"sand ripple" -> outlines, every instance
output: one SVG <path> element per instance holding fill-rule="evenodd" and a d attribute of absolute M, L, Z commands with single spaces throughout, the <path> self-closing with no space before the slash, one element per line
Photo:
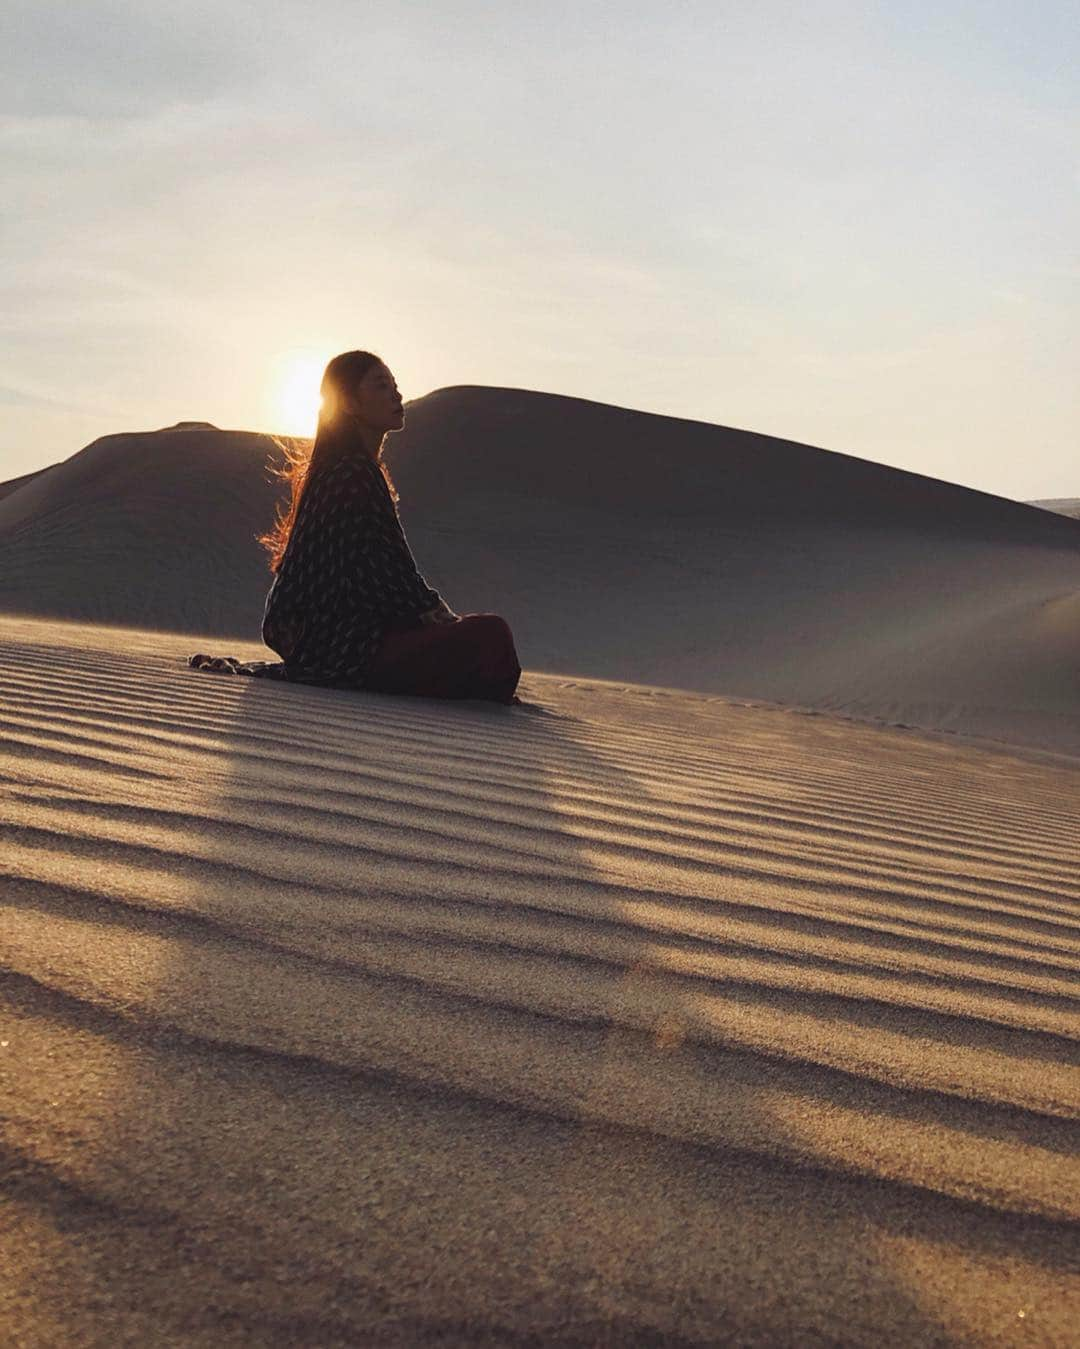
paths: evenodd
<path fill-rule="evenodd" d="M 7 1283 L 2 1313 L 19 1343 L 508 1343 L 533 1334 L 537 1343 L 1007 1343 L 1066 1343 L 1079 1317 L 1080 1128 L 1080 769 L 1061 759 L 696 696 L 526 674 L 522 693 L 552 715 L 524 717 L 511 708 L 246 684 L 182 668 L 190 638 L 157 636 L 132 658 L 121 634 L 67 639 L 62 625 L 21 626 L 0 649 L 2 964 Z"/>

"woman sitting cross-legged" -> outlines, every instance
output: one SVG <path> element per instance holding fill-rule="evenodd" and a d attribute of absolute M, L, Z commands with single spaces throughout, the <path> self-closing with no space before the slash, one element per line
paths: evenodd
<path fill-rule="evenodd" d="M 281 662 L 248 661 L 197 654 L 188 658 L 190 666 L 306 683 L 439 698 L 477 698 L 512 704 L 521 671 L 510 627 L 495 613 L 456 614 L 420 574 L 404 534 L 397 509 L 398 496 L 383 460 L 384 437 L 404 424 L 404 410 L 394 377 L 377 355 L 353 350 L 331 359 L 321 380 L 322 405 L 310 455 L 289 451 L 290 510 L 260 542 L 267 548 L 274 579 L 264 605 L 262 638 L 281 658 Z"/>

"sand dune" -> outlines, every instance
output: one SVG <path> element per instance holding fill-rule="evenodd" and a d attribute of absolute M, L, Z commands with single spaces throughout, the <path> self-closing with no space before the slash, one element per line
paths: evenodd
<path fill-rule="evenodd" d="M 1080 755 L 1080 522 L 1050 511 L 813 447 L 744 431 L 526 391 L 465 386 L 437 391 L 410 404 L 405 432 L 391 438 L 387 457 L 400 490 L 402 517 L 423 572 L 459 612 L 499 612 L 509 619 L 524 668 L 848 713 L 869 720 L 955 731 Z M 265 467 L 272 446 L 265 437 L 185 422 L 161 432 L 106 437 L 0 498 L 0 612 L 205 634 L 198 648 L 229 655 L 246 641 L 265 659 L 258 628 L 270 576 L 255 538 L 272 521 L 277 489 Z"/>
<path fill-rule="evenodd" d="M 1029 504 L 1080 520 L 1080 498 L 1056 498 L 1054 499 L 1044 499 L 1032 501 Z"/>
<path fill-rule="evenodd" d="M 1080 793 L 1073 759 L 633 683 L 526 672 L 520 689 L 535 711 L 233 680 L 185 668 L 191 635 L 0 618 L 0 693 L 3 853 L 4 1282 L 0 1318 L 17 1344 L 941 1344 L 1072 1344 L 1080 1321 L 1077 1014 L 1080 1007 Z M 997 619 L 989 607 L 964 636 L 972 657 Z M 1024 643 L 1040 635 L 1031 601 L 1015 605 Z"/>

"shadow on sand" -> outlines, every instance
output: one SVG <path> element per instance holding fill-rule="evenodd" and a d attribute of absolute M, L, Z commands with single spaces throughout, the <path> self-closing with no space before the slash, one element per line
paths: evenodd
<path fill-rule="evenodd" d="M 103 653 L 77 653 L 73 678 L 42 686 L 42 701 L 65 713 L 91 712 L 114 771 L 66 799 L 76 818 L 94 820 L 101 843 L 67 839 L 68 854 L 109 869 L 109 887 L 23 889 L 11 901 L 85 927 L 113 982 L 101 995 L 11 983 L 9 994 L 83 1042 L 88 1065 L 81 1184 L 40 1173 L 37 1191 L 80 1252 L 57 1295 L 76 1300 L 86 1335 L 115 1326 L 145 1343 L 466 1344 L 931 1344 L 956 1342 L 917 1290 L 918 1257 L 904 1271 L 894 1252 L 948 1245 L 964 1258 L 1007 1258 L 1018 1219 L 887 1179 L 838 1174 L 773 1105 L 801 1094 L 808 1111 L 896 1109 L 900 1092 L 809 1065 L 723 1046 L 702 1007 L 710 995 L 768 1000 L 763 989 L 687 970 L 679 958 L 709 953 L 694 916 L 717 898 L 667 889 L 663 838 L 692 771 L 699 790 L 710 748 L 559 711 L 557 679 L 523 677 L 520 708 L 327 690 L 185 672 L 170 680 L 152 663 L 135 675 Z M 29 645 L 12 665 L 29 676 L 48 663 Z M 1034 1226 L 1028 1236 L 1053 1256 L 1053 1238 Z"/>

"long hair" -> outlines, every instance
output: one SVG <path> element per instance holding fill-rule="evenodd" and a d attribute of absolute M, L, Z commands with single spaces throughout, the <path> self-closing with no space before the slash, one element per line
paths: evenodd
<path fill-rule="evenodd" d="M 271 463 L 266 466 L 274 476 L 289 481 L 289 509 L 283 514 L 279 503 L 274 526 L 266 533 L 255 537 L 268 553 L 268 564 L 273 574 L 278 572 L 294 524 L 305 486 L 312 474 L 344 454 L 363 454 L 373 457 L 383 474 L 393 502 L 397 504 L 399 496 L 383 458 L 382 443 L 374 456 L 366 449 L 354 422 L 345 409 L 345 397 L 354 390 L 367 373 L 381 358 L 370 352 L 355 350 L 336 355 L 327 365 L 320 384 L 321 401 L 315 437 L 309 448 L 302 439 L 298 446 L 277 437 L 270 438 L 285 457 L 285 465 L 278 467 Z"/>

